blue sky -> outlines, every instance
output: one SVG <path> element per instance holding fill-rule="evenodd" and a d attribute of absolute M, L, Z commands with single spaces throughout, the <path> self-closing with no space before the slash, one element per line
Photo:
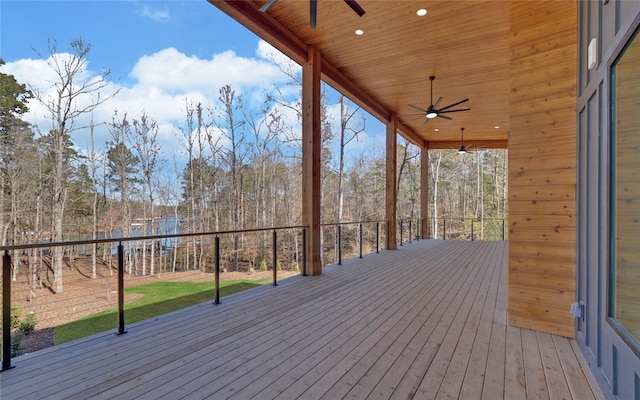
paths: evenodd
<path fill-rule="evenodd" d="M 1 0 L 0 5 L 0 56 L 6 63 L 0 70 L 46 95 L 55 79 L 46 63 L 49 38 L 57 40 L 59 53 L 69 50 L 69 42 L 80 37 L 92 46 L 85 78 L 89 79 L 104 69 L 110 69 L 109 85 L 105 90 L 118 91 L 117 96 L 97 110 L 93 120 L 109 122 L 115 110 L 126 110 L 131 119 L 138 119 L 143 112 L 160 126 L 159 139 L 165 153 L 176 152 L 182 147 L 176 141 L 176 127 L 184 117 L 185 101 L 200 102 L 206 106 L 215 104 L 220 86 L 229 84 L 251 104 L 259 104 L 264 98 L 264 94 L 277 88 L 287 90 L 290 81 L 271 60 L 275 58 L 283 63 L 286 59 L 273 48 L 205 0 L 167 1 L 107 0 L 59 1 Z M 384 148 L 384 126 L 369 117 L 366 132 L 349 146 L 356 153 Z M 44 108 L 32 101 L 26 119 L 44 132 L 48 131 Z M 74 140 L 80 151 L 89 148 L 87 135 L 78 135 Z M 96 142 L 109 140 L 108 132 L 104 128 L 97 136 Z M 291 115 L 291 125 L 297 123 Z"/>
<path fill-rule="evenodd" d="M 113 78 L 127 80 L 128 73 L 142 55 L 149 55 L 169 47 L 173 47 L 188 55 L 206 59 L 217 53 L 232 49 L 239 56 L 254 57 L 259 38 L 204 0 L 170 1 L 83 0 L 71 1 L 61 1 L 1 0 L 0 5 L 0 55 L 6 61 L 37 57 L 34 48 L 44 55 L 47 51 L 47 41 L 48 37 L 57 39 L 61 47 L 79 36 L 92 45 L 91 62 L 94 67 L 107 67 L 111 69 Z"/>

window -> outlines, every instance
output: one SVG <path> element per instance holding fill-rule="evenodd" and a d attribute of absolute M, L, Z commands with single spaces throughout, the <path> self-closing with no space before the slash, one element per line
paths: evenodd
<path fill-rule="evenodd" d="M 637 348 L 640 343 L 640 41 L 637 31 L 612 67 L 612 84 L 611 169 L 611 264 L 609 285 L 609 317 L 613 318 L 615 326 L 623 331 L 623 335 Z"/>

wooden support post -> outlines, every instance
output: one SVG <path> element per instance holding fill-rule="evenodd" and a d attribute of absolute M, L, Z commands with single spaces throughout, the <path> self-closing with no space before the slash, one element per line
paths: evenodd
<path fill-rule="evenodd" d="M 302 214 L 303 225 L 309 228 L 306 243 L 306 266 L 305 270 L 307 275 L 318 275 L 322 274 L 321 249 L 320 201 L 321 197 L 321 135 L 320 112 L 320 91 L 321 57 L 319 49 L 311 45 L 308 50 L 308 59 L 303 65 L 302 110 L 303 108 L 302 123 Z"/>
<path fill-rule="evenodd" d="M 387 236 L 388 250 L 397 250 L 397 240 L 396 236 L 397 228 L 396 210 L 397 206 L 396 202 L 397 198 L 396 188 L 397 170 L 397 121 L 394 116 L 386 127 L 386 168 L 385 211 L 386 217 L 388 238 Z"/>

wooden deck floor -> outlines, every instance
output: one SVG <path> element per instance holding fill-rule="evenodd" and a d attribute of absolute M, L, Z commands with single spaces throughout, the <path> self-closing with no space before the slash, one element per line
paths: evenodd
<path fill-rule="evenodd" d="M 280 282 L 278 287 L 269 285 L 222 299 L 222 305 L 204 304 L 126 327 L 129 333 L 117 336 L 110 332 L 47 349 L 15 359 L 16 368 L 0 373 L 0 398 L 5 399 L 205 399 L 339 399 L 584 399 L 602 398 L 573 340 L 506 326 L 506 268 L 507 246 L 505 242 L 420 241 L 328 269 L 319 277 L 294 277 Z"/>

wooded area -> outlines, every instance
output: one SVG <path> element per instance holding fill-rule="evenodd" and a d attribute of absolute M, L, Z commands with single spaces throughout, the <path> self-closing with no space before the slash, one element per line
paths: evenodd
<path fill-rule="evenodd" d="M 56 42 L 49 42 L 50 66 L 59 80 L 52 83 L 58 96 L 45 98 L 9 75 L 0 74 L 2 107 L 0 126 L 0 187 L 0 235 L 2 245 L 108 237 L 170 233 L 201 232 L 301 225 L 301 126 L 289 124 L 283 114 L 293 112 L 300 117 L 300 99 L 288 99 L 279 90 L 264 94 L 261 108 L 250 107 L 243 94 L 227 84 L 220 88 L 217 102 L 208 105 L 193 99 L 184 99 L 184 118 L 172 131 L 181 145 L 179 157 L 166 157 L 170 152 L 159 143 L 159 128 L 152 114 L 131 115 L 125 110 L 114 109 L 110 121 L 94 121 L 83 127 L 78 121 L 105 106 L 119 93 L 107 92 L 108 72 L 87 80 L 80 73 L 88 63 L 91 46 L 79 39 L 72 41 L 67 54 L 58 53 Z M 384 220 L 385 148 L 369 148 L 361 152 L 350 150 L 350 145 L 377 123 L 352 101 L 324 84 L 322 98 L 322 219 L 324 223 Z M 430 236 L 437 236 L 444 218 L 485 220 L 506 218 L 507 158 L 505 150 L 479 150 L 461 155 L 455 149 L 429 151 Z M 397 202 L 398 219 L 420 218 L 420 149 L 401 138 L 398 150 Z M 234 234 L 230 256 L 233 270 L 259 265 L 271 243 L 263 236 Z M 32 101 L 42 103 L 50 114 L 50 129 L 44 133 L 22 118 Z M 202 268 L 202 243 L 195 237 L 180 242 L 181 258 L 189 260 L 184 268 Z M 128 273 L 145 275 L 156 273 L 157 246 L 144 244 L 140 264 L 128 266 Z M 63 292 L 62 275 L 64 251 L 51 250 L 51 267 L 55 272 L 55 291 Z M 279 66 L 297 94 L 301 92 L 300 67 L 292 63 Z M 91 137 L 91 148 L 77 148 L 75 137 Z M 110 139 L 102 143 L 95 140 L 96 130 L 107 128 Z M 174 225 L 159 233 L 157 220 L 172 221 Z M 94 266 L 107 252 L 91 249 Z M 469 230 L 457 232 L 460 238 L 470 238 Z M 482 239 L 482 230 L 478 227 L 473 236 Z M 338 108 L 339 122 L 329 111 Z"/>

